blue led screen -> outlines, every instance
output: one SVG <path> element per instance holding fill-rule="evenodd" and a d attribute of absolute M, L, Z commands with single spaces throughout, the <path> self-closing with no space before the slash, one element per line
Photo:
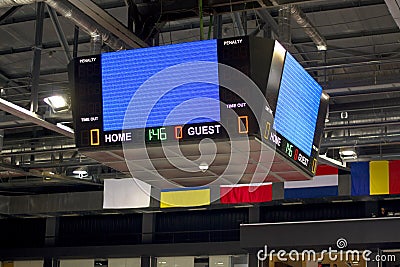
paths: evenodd
<path fill-rule="evenodd" d="M 274 123 L 274 129 L 284 136 L 285 138 L 296 146 L 304 153 L 310 156 L 313 142 L 315 129 L 319 110 L 320 99 L 322 92 L 322 88 L 304 69 L 295 59 L 291 54 L 287 52 L 279 91 Z"/>
<path fill-rule="evenodd" d="M 218 62 L 217 53 L 217 40 L 211 40 L 203 41 L 131 50 L 101 54 L 102 78 L 103 118 L 103 131 L 122 130 L 123 126 L 127 129 L 143 128 L 144 123 L 149 127 L 176 125 L 184 125 L 190 118 L 190 123 L 200 123 L 216 121 L 220 120 L 219 92 L 218 79 L 218 67 L 205 69 L 200 73 L 214 83 L 190 83 L 178 86 L 163 95 L 153 107 L 149 116 L 145 115 L 143 111 L 148 110 L 150 101 L 146 96 L 135 102 L 135 116 L 130 116 L 124 125 L 125 113 L 132 97 L 141 85 L 151 77 L 164 69 L 178 64 L 196 61 Z M 167 118 L 168 114 L 177 106 L 184 103 L 189 100 L 191 105 L 182 105 L 181 115 Z M 166 84 L 183 79 L 182 74 L 163 77 L 160 83 Z M 148 92 L 149 96 L 160 95 L 158 88 L 154 87 Z M 201 97 L 204 101 L 190 101 Z"/>

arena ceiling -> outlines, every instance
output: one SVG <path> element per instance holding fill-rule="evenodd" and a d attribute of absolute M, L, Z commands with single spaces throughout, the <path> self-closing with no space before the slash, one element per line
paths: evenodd
<path fill-rule="evenodd" d="M 206 38 L 239 36 L 244 34 L 276 38 L 292 53 L 303 66 L 323 87 L 330 96 L 330 106 L 320 153 L 340 161 L 339 150 L 344 147 L 355 147 L 358 157 L 354 160 L 389 159 L 398 159 L 400 155 L 400 12 L 398 0 L 308 0 L 301 1 L 279 0 L 236 1 L 232 0 L 203 0 L 201 10 L 197 0 L 178 1 L 174 0 L 48 0 L 41 2 L 30 0 L 2 0 L 0 4 L 0 132 L 3 137 L 0 167 L 0 194 L 10 195 L 95 190 L 102 189 L 102 179 L 127 176 L 80 153 L 75 147 L 73 137 L 66 127 L 72 127 L 72 111 L 54 113 L 42 99 L 55 94 L 70 95 L 67 66 L 72 57 L 120 49 L 176 43 L 199 40 L 201 25 Z M 86 167 L 90 174 L 89 179 L 79 179 L 71 173 L 78 167 Z M 53 179 L 47 180 L 48 175 L 52 175 Z"/>

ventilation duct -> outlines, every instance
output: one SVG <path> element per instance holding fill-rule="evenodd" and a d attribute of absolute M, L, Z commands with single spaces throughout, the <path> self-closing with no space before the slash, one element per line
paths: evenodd
<path fill-rule="evenodd" d="M 0 3 L 0 8 L 16 6 L 21 5 L 33 4 L 34 3 L 39 1 L 33 0 L 2 0 Z"/>
<path fill-rule="evenodd" d="M 93 54 L 99 54 L 101 53 L 102 45 L 102 39 L 100 35 L 99 34 L 91 36 L 90 45 L 90 53 Z"/>
<path fill-rule="evenodd" d="M 279 40 L 283 45 L 287 47 L 291 45 L 291 5 L 284 5 L 279 8 L 278 28 Z"/>
<path fill-rule="evenodd" d="M 119 50 L 124 50 L 130 47 L 114 36 L 109 32 L 99 25 L 94 21 L 88 17 L 82 12 L 69 3 L 63 1 L 57 0 L 46 0 L 45 2 L 63 16 L 73 21 L 77 25 L 85 31 L 91 36 L 96 36 L 100 35 L 103 41 L 113 49 L 118 51 Z"/>
<path fill-rule="evenodd" d="M 58 13 L 72 21 L 86 32 L 91 36 L 100 36 L 104 43 L 105 43 L 113 49 L 117 51 L 127 49 L 133 47 L 122 41 L 103 27 L 90 18 L 85 14 L 73 5 L 66 1 L 58 0 L 42 0 L 47 4 L 58 12 Z M 21 5 L 33 4 L 41 1 L 35 0 L 2 0 L 0 3 L 0 8 Z M 138 46 L 146 46 L 145 43 L 137 42 Z"/>
<path fill-rule="evenodd" d="M 312 40 L 320 51 L 327 50 L 327 45 L 326 41 L 318 31 L 312 24 L 311 22 L 298 6 L 294 5 L 290 5 L 290 10 L 291 16 L 296 22 L 299 26 L 303 28 L 305 32 Z M 276 6 L 280 6 L 280 4 L 275 0 L 270 0 L 273 5 Z M 285 4 L 280 8 L 279 12 L 280 12 L 279 16 L 281 17 L 281 12 L 283 12 L 285 8 Z"/>
<path fill-rule="evenodd" d="M 302 27 L 307 35 L 310 37 L 317 47 L 318 50 L 322 51 L 327 50 L 327 45 L 326 41 L 318 31 L 312 24 L 307 17 L 299 7 L 295 5 L 291 5 L 291 14 L 292 18 L 296 21 L 298 25 Z"/>

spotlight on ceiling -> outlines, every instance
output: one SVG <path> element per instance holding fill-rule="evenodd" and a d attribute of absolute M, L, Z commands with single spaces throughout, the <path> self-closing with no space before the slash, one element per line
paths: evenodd
<path fill-rule="evenodd" d="M 83 167 L 79 167 L 73 171 L 73 174 L 77 175 L 79 179 L 80 178 L 84 178 L 88 176 L 88 174 L 87 167 L 85 166 L 81 166 Z"/>
<path fill-rule="evenodd" d="M 199 169 L 203 172 L 206 172 L 208 170 L 209 166 L 207 163 L 203 162 L 199 165 Z"/>
<path fill-rule="evenodd" d="M 319 45 L 317 45 L 317 50 L 320 51 L 326 51 L 327 49 L 327 45 L 323 44 Z"/>
<path fill-rule="evenodd" d="M 353 147 L 344 147 L 339 149 L 339 154 L 342 159 L 356 159 L 357 157 L 357 153 L 355 148 Z"/>
<path fill-rule="evenodd" d="M 45 103 L 49 105 L 51 107 L 54 112 L 58 112 L 67 111 L 70 107 L 69 99 L 65 96 L 59 95 L 55 95 L 53 96 L 47 97 L 43 99 Z"/>

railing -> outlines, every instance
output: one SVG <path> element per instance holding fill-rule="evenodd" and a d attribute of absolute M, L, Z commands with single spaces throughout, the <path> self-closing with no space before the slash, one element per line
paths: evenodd
<path fill-rule="evenodd" d="M 56 244 L 58 246 L 81 246 L 104 245 L 130 245 L 141 244 L 142 240 L 142 233 L 113 233 L 109 234 L 105 233 L 104 234 L 98 233 L 89 233 L 91 234 L 77 233 L 72 234 L 61 234 L 57 237 Z"/>
<path fill-rule="evenodd" d="M 203 242 L 212 242 L 235 241 L 240 241 L 240 232 L 239 228 L 235 229 L 213 230 L 191 231 L 187 231 L 165 232 L 158 232 L 154 233 L 154 243 L 180 243 Z"/>

